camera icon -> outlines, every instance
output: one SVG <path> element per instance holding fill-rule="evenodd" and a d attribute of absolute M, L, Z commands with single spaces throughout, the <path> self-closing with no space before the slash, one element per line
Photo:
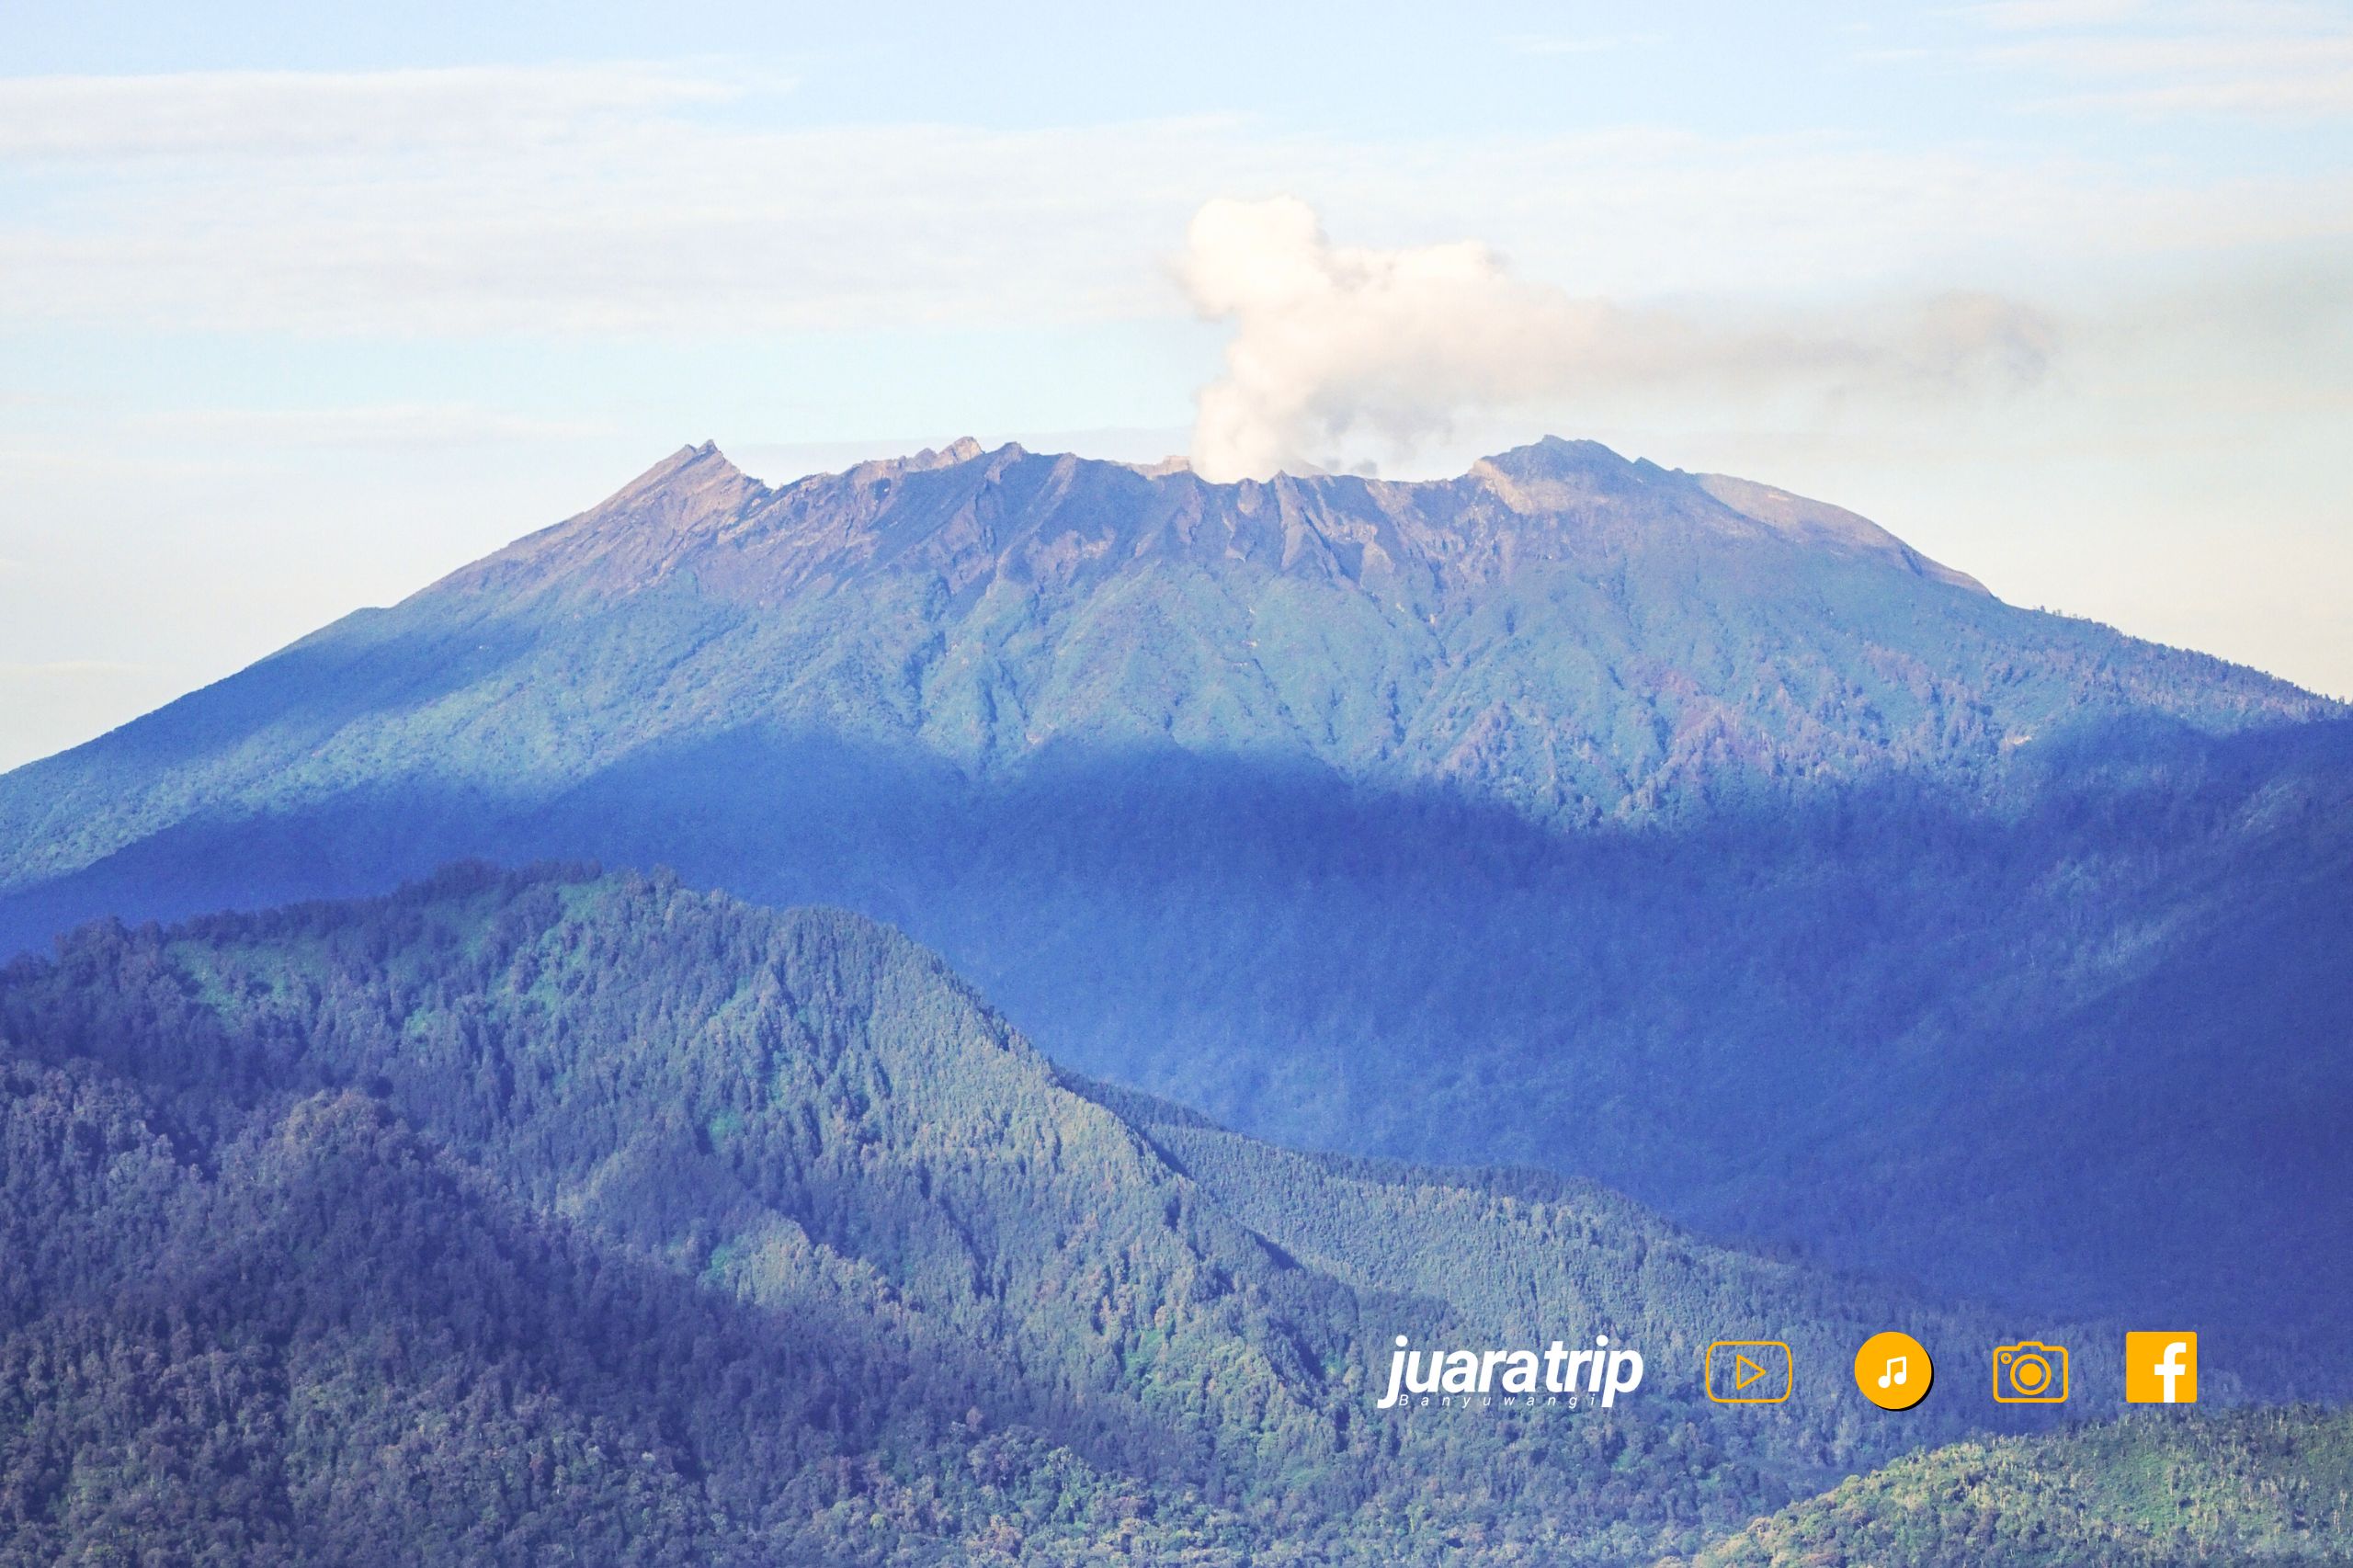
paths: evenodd
<path fill-rule="evenodd" d="M 2069 1398 L 2069 1354 L 2065 1347 L 2028 1341 L 1995 1347 L 1993 1358 L 1993 1398 L 2001 1403 L 2059 1403 Z"/>

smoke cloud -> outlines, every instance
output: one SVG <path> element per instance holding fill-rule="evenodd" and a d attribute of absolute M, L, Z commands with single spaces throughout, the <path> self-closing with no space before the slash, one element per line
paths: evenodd
<path fill-rule="evenodd" d="M 1839 315 L 1792 313 L 1775 319 L 1718 319 L 1575 297 L 1554 286 L 1518 279 L 1491 249 L 1473 241 L 1386 251 L 1334 245 L 1305 202 L 1211 200 L 1192 219 L 1180 278 L 1203 317 L 1234 324 L 1222 376 L 1200 392 L 1191 454 L 1196 471 L 1217 482 L 1341 466 L 1369 449 L 1401 458 L 1472 414 L 1561 408 L 1600 409 L 1631 397 L 1733 398 L 1747 403 L 1801 396 L 1824 407 L 1861 396 L 1913 398 L 2016 389 L 2042 378 L 2056 347 L 2052 324 L 2031 309 L 1988 294 L 1956 294 Z"/>

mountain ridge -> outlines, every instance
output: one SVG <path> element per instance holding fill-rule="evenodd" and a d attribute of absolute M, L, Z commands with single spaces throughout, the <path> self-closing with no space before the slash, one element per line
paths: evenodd
<path fill-rule="evenodd" d="M 596 578 L 610 592 L 650 587 L 689 557 L 733 546 L 745 568 L 782 574 L 745 592 L 776 592 L 912 548 L 918 540 L 836 533 L 811 552 L 812 517 L 871 517 L 892 486 L 911 475 L 959 476 L 958 505 L 933 514 L 936 533 L 968 528 L 1004 550 L 1029 544 L 1020 558 L 1000 558 L 997 569 L 1051 574 L 1055 523 L 1074 522 L 1063 554 L 1131 558 L 1205 535 L 1245 556 L 1264 550 L 1252 527 L 1270 506 L 1280 522 L 1282 570 L 1311 562 L 1359 582 L 1508 570 L 1510 560 L 1489 561 L 1486 534 L 1506 535 L 1500 554 L 1591 547 L 1567 525 L 1572 517 L 1595 533 L 1613 508 L 1634 517 L 1608 543 L 1639 542 L 1635 528 L 1711 529 L 1733 537 L 1758 534 L 1888 561 L 1927 579 L 1984 594 L 1977 580 L 1930 560 L 1860 516 L 1752 482 L 1663 469 L 1644 460 L 1630 461 L 1598 443 L 1552 437 L 1479 460 L 1459 477 L 1408 483 L 1311 473 L 1212 484 L 1186 470 L 1030 452 L 1015 442 L 989 451 L 972 439 L 768 486 L 741 471 L 711 442 L 681 448 L 595 506 L 443 579 L 422 592 L 533 585 L 532 566 L 577 577 L 595 562 L 625 562 L 630 570 Z M 989 538 L 982 511 L 994 487 L 1026 483 L 1055 499 L 1125 484 L 1118 505 L 1167 525 L 1134 539 L 1100 535 L 1099 511 L 1074 518 L 1050 508 L 1036 537 Z M 1562 538 L 1508 525 L 1518 519 L 1549 521 Z M 1470 518 L 1472 527 L 1440 527 L 1438 516 Z"/>
<path fill-rule="evenodd" d="M 203 1387 L 206 1356 L 251 1366 L 260 1387 L 212 1392 L 202 1419 L 243 1441 L 232 1462 L 278 1478 L 272 1496 L 230 1506 L 244 1525 L 341 1531 L 344 1559 L 428 1556 L 416 1533 L 510 1528 L 570 1492 L 603 1519 L 613 1486 L 654 1493 L 666 1524 L 622 1527 L 649 1561 L 948 1562 L 1026 1510 L 1043 1562 L 1074 1561 L 1119 1525 L 1201 1562 L 1641 1561 L 1702 1542 L 1930 1434 L 2047 1430 L 2050 1415 L 1953 1403 L 1900 1429 L 1855 1422 L 1837 1351 L 1890 1312 L 1947 1343 L 1975 1343 L 1995 1319 L 1719 1247 L 1591 1185 L 1341 1164 L 1257 1145 L 1176 1110 L 1073 1087 L 949 968 L 897 933 L 839 910 L 761 911 L 656 875 L 460 865 L 391 895 L 132 930 L 102 922 L 0 979 L 0 1363 L 131 1340 L 147 1361 Z M 54 1555 L 147 1498 L 176 1498 L 203 1455 L 146 1471 L 108 1460 L 154 1413 L 123 1392 L 76 1390 L 0 1432 L 0 1516 Z M 1602 1330 L 1652 1357 L 1643 1399 L 1525 1413 L 1378 1408 L 1392 1343 L 1540 1345 Z M 1725 1318 L 1771 1322 L 1801 1347 L 1801 1403 L 1763 1423 L 1699 1397 L 1699 1349 Z M 578 1464 L 553 1489 L 472 1444 L 457 1410 L 483 1406 L 521 1451 L 626 1444 L 621 1475 Z M 305 1517 L 301 1503 L 331 1490 L 383 1522 L 389 1544 L 357 1541 L 352 1517 Z M 900 1488 L 934 1505 L 885 1524 L 865 1518 Z M 2121 1370 L 2092 1348 L 2078 1376 L 2107 1392 Z M 1346 1188 L 1349 1220 L 1336 1248 L 1325 1189 Z M 1390 1248 L 1414 1253 L 1411 1270 L 1382 1279 Z M 1637 1494 L 1626 1471 L 1642 1463 L 1664 1479 Z M 870 1461 L 896 1481 L 845 1484 Z"/>
<path fill-rule="evenodd" d="M 1332 477 L 1211 487 L 1188 475 L 973 444 L 763 487 L 709 444 L 683 448 L 597 506 L 526 537 L 388 608 L 357 611 L 232 676 L 82 746 L 0 776 L 0 892 L 74 871 L 159 830 L 385 777 L 444 775 L 493 795 L 567 786 L 686 735 L 741 726 L 910 749 L 970 774 L 1001 774 L 1058 751 L 1158 748 L 1281 759 L 1379 786 L 1434 780 L 1561 828 L 1658 816 L 1758 793 L 1784 797 L 1902 771 L 1983 772 L 2064 726 L 2145 714 L 2217 733 L 2343 715 L 2345 707 L 2253 671 L 2006 604 L 1850 513 L 1742 481 L 1677 473 L 1555 437 L 1482 464 L 1552 497 L 1522 514 L 1473 475 L 1409 486 Z M 1400 495 L 1458 514 L 1430 528 L 1381 499 Z M 1715 498 L 1712 486 L 1779 522 L 1762 522 Z"/>
<path fill-rule="evenodd" d="M 1679 1220 L 1954 1290 L 1984 1278 L 2035 1310 L 2092 1312 L 2189 1300 L 2318 1333 L 2340 1318 L 2347 1263 L 2324 1243 L 2353 1202 L 2329 1149 L 2352 1102 L 2329 1051 L 2353 1001 L 2331 978 L 2353 962 L 2353 727 L 2339 706 L 2222 662 L 2020 608 L 1931 574 L 1840 512 L 1560 442 L 1500 458 L 1529 514 L 1476 477 L 1401 488 L 1344 476 L 1238 486 L 970 445 L 767 489 L 706 445 L 680 449 L 642 485 L 387 609 L 356 615 L 99 742 L 0 778 L 0 951 L 35 945 L 96 915 L 139 918 L 379 891 L 464 856 L 655 866 L 773 904 L 832 903 L 891 920 L 943 952 L 1066 1066 L 1183 1100 L 1252 1135 L 1412 1161 L 1527 1163 L 1604 1180 Z M 1685 1086 L 1753 1079 L 1773 1085 L 1771 1119 Z M 1984 1217 L 1987 1207 L 2047 1212 L 2036 1247 Z M 2290 1278 L 2255 1236 L 2322 1249 Z M 1708 483 L 1783 522 L 1769 528 L 1716 500 Z"/>

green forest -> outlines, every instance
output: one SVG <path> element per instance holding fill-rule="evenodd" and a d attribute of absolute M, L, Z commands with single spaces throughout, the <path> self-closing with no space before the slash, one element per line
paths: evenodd
<path fill-rule="evenodd" d="M 1992 1345 L 2006 1324 L 1694 1237 L 1600 1187 L 1531 1172 L 1442 1170 L 1285 1151 L 1056 1069 L 933 956 L 882 926 L 832 911 L 768 912 L 660 877 L 465 865 L 383 899 L 133 929 L 106 922 L 0 972 L 0 1562 L 1643 1562 L 1738 1537 L 1764 1552 L 1917 1494 L 1904 1470 L 1965 1454 L 2065 1454 L 2087 1474 L 2104 1439 L 1957 1395 L 1891 1425 L 1845 1388 L 1845 1346 L 1896 1316 L 1941 1344 Z M 1477 1346 L 1606 1332 L 1643 1348 L 1654 1372 L 1616 1409 L 1375 1411 L 1392 1336 Z M 1799 1394 L 1774 1411 L 1722 1409 L 1699 1397 L 1699 1347 L 1768 1327 L 1797 1346 Z M 2317 1552 L 2343 1523 L 2318 1495 L 2246 1524 Z M 1929 1441 L 1949 1446 L 1809 1504 L 1802 1500 Z M 2332 1429 L 2278 1415 L 2265 1442 L 2323 1444 Z M 2086 1385 L 2116 1375 L 2100 1361 L 2086 1324 Z"/>
<path fill-rule="evenodd" d="M 1696 1557 L 1696 1568 L 1753 1568 L 1861 1562 L 1890 1568 L 1938 1568 L 1995 1562 L 2019 1568 L 2062 1568 L 2094 1562 L 2129 1568 L 2194 1562 L 2259 1562 L 2288 1567 L 2344 1562 L 2353 1555 L 2353 1414 L 2302 1407 L 2211 1413 L 2147 1413 L 2059 1437 L 1966 1442 L 1905 1458 L 1765 1519 Z"/>

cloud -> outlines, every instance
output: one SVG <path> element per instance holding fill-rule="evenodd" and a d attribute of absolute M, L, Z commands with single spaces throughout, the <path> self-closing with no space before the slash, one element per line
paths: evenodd
<path fill-rule="evenodd" d="M 483 443 L 590 438 L 611 434 L 610 426 L 593 421 L 540 419 L 462 404 L 383 404 L 315 409 L 259 409 L 228 408 L 174 411 L 150 416 L 144 423 L 155 431 L 218 441 L 254 441 L 276 447 L 354 449 L 435 449 Z"/>
<path fill-rule="evenodd" d="M 1603 53 L 1623 49 L 1656 45 L 1665 41 L 1665 36 L 1658 33 L 1632 34 L 1518 34 L 1503 40 L 1513 52 L 1531 56 L 1567 56 Z"/>
<path fill-rule="evenodd" d="M 602 119 L 734 100 L 746 90 L 739 79 L 670 66 L 624 64 L 421 69 L 351 73 L 231 71 L 142 75 L 0 78 L 0 158 L 21 162 L 53 162 L 106 158 L 167 158 L 234 153 L 281 158 L 438 145 L 449 147 L 566 138 Z"/>
<path fill-rule="evenodd" d="M 1946 294 L 1899 306 L 1824 314 L 1791 312 L 1770 317 L 1631 307 L 1517 278 L 1494 252 L 1475 241 L 1390 250 L 1334 246 L 1305 202 L 1279 199 L 1255 202 L 1211 200 L 1192 220 L 1180 276 L 1202 316 L 1233 324 L 1222 375 L 1199 392 L 1191 457 L 1203 475 L 1220 480 L 1347 464 L 1368 450 L 1404 456 L 1468 415 L 1546 404 L 1608 403 L 1631 396 L 1803 397 L 1837 402 L 1867 395 L 1914 399 L 2028 386 L 2044 375 L 2055 346 L 2056 327 L 2035 310 L 1989 294 Z"/>
<path fill-rule="evenodd" d="M 745 335 L 1167 320 L 1184 310 L 1163 266 L 1171 233 L 1219 195 L 1304 191 L 1357 233 L 1477 233 L 1502 240 L 1537 275 L 1576 276 L 1608 294 L 1780 292 L 1918 285 L 2054 256 L 2086 268 L 2189 234 L 2200 244 L 2327 224 L 2353 198 L 2341 170 L 2279 170 L 2223 179 L 2137 165 L 2127 170 L 1974 145 L 1898 149 L 1822 133 L 1717 136 L 1651 127 L 1545 136 L 1484 133 L 1393 142 L 1290 132 L 1232 116 L 1015 129 L 920 123 L 798 124 L 758 97 L 768 84 L 729 68 L 639 65 L 0 80 L 0 324 L 389 339 L 506 335 L 741 338 Z"/>
<path fill-rule="evenodd" d="M 2353 23 L 2341 11 L 2293 3 L 2216 5 L 2201 0 L 2104 4 L 2099 0 L 2006 0 L 1971 8 L 1966 15 L 2006 39 L 1978 54 L 1984 63 L 2052 80 L 2056 89 L 2042 106 L 2157 115 L 2180 113 L 2304 118 L 2353 113 Z"/>
<path fill-rule="evenodd" d="M 139 676 L 149 673 L 151 666 L 127 662 L 97 660 L 59 660 L 41 662 L 0 662 L 0 679 L 44 681 Z"/>
<path fill-rule="evenodd" d="M 2150 0 L 1995 0 L 1965 7 L 1964 14 L 1988 27 L 2003 30 L 2029 31 L 2053 28 L 2099 25 L 2130 19 L 2147 11 Z"/>
<path fill-rule="evenodd" d="M 1170 304 L 1149 287 L 1168 222 L 1143 216 L 1201 199 L 1192 182 L 1241 179 L 1254 148 L 1217 120 L 1010 131 L 917 123 L 797 127 L 753 98 L 778 85 L 731 69 L 645 64 L 331 74 L 233 73 L 0 80 L 0 183 L 25 197 L 0 215 L 0 318 L 179 330 L 378 335 L 701 334 L 961 322 L 1097 319 Z"/>

